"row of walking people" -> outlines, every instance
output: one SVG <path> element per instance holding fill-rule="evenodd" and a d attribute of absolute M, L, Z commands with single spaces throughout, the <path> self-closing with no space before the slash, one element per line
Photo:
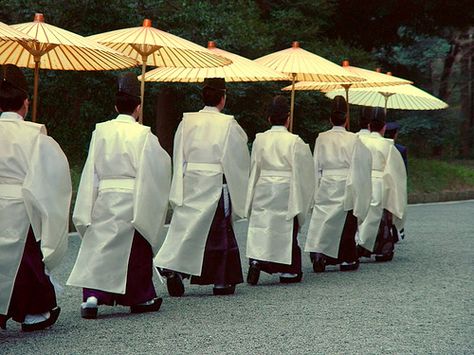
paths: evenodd
<path fill-rule="evenodd" d="M 135 75 L 130 73 L 119 78 L 115 106 L 118 115 L 115 119 L 97 124 L 92 136 L 87 159 L 82 173 L 73 214 L 73 222 L 82 240 L 78 255 L 67 284 L 82 288 L 81 317 L 88 319 L 97 318 L 99 305 L 128 305 L 132 313 L 159 311 L 163 299 L 157 296 L 153 283 L 153 272 L 157 269 L 166 282 L 169 295 L 179 297 L 185 293 L 183 280 L 189 278 L 192 284 L 213 285 L 214 295 L 233 295 L 236 285 L 244 281 L 239 250 L 233 227 L 235 218 L 249 218 L 246 255 L 249 259 L 248 283 L 257 284 L 259 272 L 279 273 L 281 282 L 289 283 L 302 281 L 301 250 L 298 244 L 298 233 L 312 207 L 312 212 L 304 251 L 310 252 L 314 271 L 323 271 L 327 264 L 340 264 L 341 270 L 356 269 L 359 255 L 389 259 L 394 255 L 392 225 L 403 226 L 406 201 L 406 176 L 402 160 L 392 142 L 383 138 L 384 116 L 380 110 L 366 110 L 372 132 L 365 136 L 347 132 L 344 127 L 346 112 L 343 97 L 335 99 L 331 115 L 332 129 L 318 136 L 313 157 L 309 147 L 302 139 L 288 131 L 288 103 L 284 97 L 276 96 L 269 106 L 268 119 L 273 128 L 256 136 L 250 157 L 245 133 L 232 116 L 221 113 L 226 103 L 226 82 L 219 78 L 206 78 L 202 92 L 205 107 L 198 112 L 185 113 L 174 137 L 173 170 L 171 174 L 171 159 L 149 128 L 136 122 L 140 111 L 140 88 Z M 23 331 L 44 329 L 55 323 L 60 313 L 50 273 L 60 262 L 67 250 L 69 207 L 71 196 L 71 184 L 67 159 L 57 143 L 47 135 L 43 125 L 24 121 L 28 108 L 28 88 L 22 72 L 13 65 L 3 66 L 0 87 L 0 250 L 0 327 L 4 329 L 9 318 L 21 323 Z M 169 202 L 174 210 L 167 234 L 163 229 Z M 354 239 L 358 229 L 358 247 Z"/>

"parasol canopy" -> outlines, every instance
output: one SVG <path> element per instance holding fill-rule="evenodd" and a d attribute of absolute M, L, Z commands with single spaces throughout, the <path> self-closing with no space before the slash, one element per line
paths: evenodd
<path fill-rule="evenodd" d="M 49 24 L 45 23 L 43 14 L 36 13 L 33 22 L 13 25 L 11 27 L 28 35 L 37 40 L 26 45 L 22 43 L 0 42 L 0 62 L 14 64 L 20 67 L 35 68 L 33 107 L 32 120 L 36 121 L 39 72 L 40 67 L 44 69 L 89 71 L 100 70 L 110 70 L 121 69 L 137 65 L 136 61 L 113 50 L 74 33 Z"/>
<path fill-rule="evenodd" d="M 352 66 L 351 67 L 348 60 L 344 60 L 342 64 L 342 68 L 355 75 L 357 75 L 367 80 L 364 81 L 354 82 L 311 82 L 303 81 L 299 82 L 294 85 L 294 90 L 315 90 L 325 92 L 341 89 L 345 89 L 345 94 L 347 106 L 347 114 L 346 125 L 348 129 L 350 124 L 349 109 L 349 89 L 360 88 L 365 88 L 387 86 L 395 85 L 414 84 L 411 81 L 393 76 L 381 73 L 379 69 L 374 71 Z M 291 86 L 287 86 L 281 90 L 288 91 L 292 90 Z"/>
<path fill-rule="evenodd" d="M 161 67 L 184 68 L 203 68 L 224 66 L 230 64 L 231 60 L 217 55 L 203 47 L 184 39 L 153 27 L 150 19 L 145 19 L 142 26 L 111 31 L 91 36 L 89 38 L 116 50 L 142 63 L 142 78 L 145 73 L 147 65 Z M 142 79 L 141 91 L 142 107 L 143 108 L 144 90 L 144 80 Z M 140 111 L 140 122 L 142 122 L 143 109 Z"/>
<path fill-rule="evenodd" d="M 257 63 L 251 60 L 233 53 L 217 48 L 214 41 L 209 41 L 207 48 L 214 53 L 232 60 L 232 64 L 223 67 L 211 68 L 158 68 L 145 73 L 145 81 L 150 82 L 203 82 L 205 78 L 212 77 L 223 78 L 228 82 L 251 82 L 288 80 L 288 76 L 284 74 L 275 71 L 263 65 Z"/>
<path fill-rule="evenodd" d="M 364 106 L 379 107 L 383 107 L 387 109 L 414 110 L 433 110 L 444 109 L 448 107 L 446 103 L 432 95 L 412 85 L 399 85 L 395 86 L 388 86 L 375 88 L 355 89 L 351 89 L 350 100 L 352 104 Z M 343 89 L 327 92 L 326 97 L 333 98 L 344 93 Z"/>
<path fill-rule="evenodd" d="M 269 54 L 265 56 L 255 59 L 256 62 L 288 75 L 292 81 L 292 88 L 297 81 L 336 82 L 355 82 L 364 81 L 365 79 L 356 74 L 350 73 L 334 63 L 317 55 L 305 50 L 300 47 L 299 42 L 293 42 L 290 48 Z M 290 130 L 292 130 L 294 103 L 294 90 L 292 89 L 291 97 Z"/>
<path fill-rule="evenodd" d="M 1 22 L 0 23 L 0 43 L 11 41 L 15 42 L 28 41 L 34 41 L 34 39 L 26 34 L 14 29 L 10 26 Z"/>

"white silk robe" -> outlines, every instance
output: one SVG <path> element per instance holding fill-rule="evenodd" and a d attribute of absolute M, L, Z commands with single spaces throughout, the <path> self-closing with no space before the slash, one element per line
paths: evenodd
<path fill-rule="evenodd" d="M 0 117 L 0 314 L 6 314 L 8 310 L 16 276 L 23 254 L 28 232 L 31 224 L 36 240 L 40 242 L 43 260 L 47 269 L 52 270 L 59 264 L 67 249 L 68 228 L 71 193 L 71 184 L 69 168 L 66 157 L 57 143 L 51 138 L 46 135 L 46 128 L 42 125 L 24 121 L 21 116 L 13 112 L 3 112 Z"/>
<path fill-rule="evenodd" d="M 372 252 L 374 248 L 383 211 L 385 209 L 392 213 L 393 222 L 398 229 L 402 229 L 405 218 L 405 213 L 407 202 L 407 179 L 405 166 L 402 158 L 399 152 L 394 145 L 392 140 L 383 138 L 378 132 L 372 132 L 371 134 L 361 137 L 362 142 L 367 146 L 372 156 L 372 197 L 368 214 L 364 221 L 359 226 L 359 239 L 358 244 Z"/>
<path fill-rule="evenodd" d="M 253 144 L 251 162 L 251 170 L 246 203 L 246 210 L 249 221 L 246 256 L 253 259 L 291 265 L 293 234 L 293 219 L 297 216 L 299 225 L 303 225 L 312 201 L 312 193 L 315 183 L 313 161 L 310 149 L 297 135 L 291 133 L 283 126 L 274 126 L 265 133 L 258 134 Z"/>
<path fill-rule="evenodd" d="M 125 294 L 129 258 L 135 230 L 139 232 L 150 244 L 155 255 L 158 251 L 163 237 L 163 226 L 168 206 L 171 172 L 171 161 L 169 156 L 160 145 L 156 136 L 152 134 L 149 127 L 138 124 L 132 116 L 120 114 L 116 119 L 97 124 L 91 140 L 88 157 L 83 170 L 73 215 L 73 221 L 82 239 L 81 245 L 76 262 L 67 283 L 69 285 L 106 291 L 121 294 Z"/>
<path fill-rule="evenodd" d="M 355 133 L 348 132 L 342 127 L 334 126 L 331 130 L 321 133 L 316 140 L 314 154 L 315 173 L 317 182 L 315 190 L 313 211 L 306 240 L 305 251 L 321 253 L 333 258 L 338 258 L 340 240 L 348 211 L 353 210 L 353 215 L 362 220 L 366 217 L 371 199 L 371 189 L 370 178 L 372 161 L 370 153 Z"/>
<path fill-rule="evenodd" d="M 217 206 L 223 190 L 223 173 L 225 176 L 231 201 L 233 215 L 244 217 L 245 199 L 245 191 L 247 191 L 250 161 L 246 134 L 232 116 L 222 114 L 214 107 L 205 107 L 202 111 L 191 113 L 185 113 L 175 135 L 174 142 L 174 168 L 170 199 L 174 211 L 170 226 L 164 243 L 154 261 L 156 266 L 200 277 L 206 241 Z"/>

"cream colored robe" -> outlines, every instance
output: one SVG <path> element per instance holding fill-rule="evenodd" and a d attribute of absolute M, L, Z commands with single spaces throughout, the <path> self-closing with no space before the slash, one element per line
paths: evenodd
<path fill-rule="evenodd" d="M 192 275 L 200 276 L 201 272 L 206 241 L 217 206 L 223 190 L 223 174 L 225 175 L 232 205 L 232 213 L 243 218 L 245 205 L 245 193 L 248 183 L 250 159 L 247 144 L 247 136 L 232 116 L 222 114 L 214 107 L 206 107 L 202 110 L 194 113 L 185 113 L 175 135 L 174 142 L 174 169 L 170 200 L 174 208 L 174 214 L 164 243 L 154 261 L 156 266 Z"/>
<path fill-rule="evenodd" d="M 305 251 L 321 253 L 334 258 L 338 258 L 339 246 L 342 232 L 344 227 L 347 211 L 352 210 L 355 216 L 362 220 L 367 216 L 371 195 L 370 175 L 371 171 L 371 158 L 370 153 L 355 133 L 348 132 L 342 127 L 334 126 L 331 130 L 321 133 L 316 140 L 314 154 L 315 173 L 317 178 L 317 185 L 315 190 L 314 205 L 305 247 Z"/>
<path fill-rule="evenodd" d="M 158 251 L 163 235 L 162 229 L 167 210 L 171 176 L 171 162 L 168 154 L 160 145 L 156 136 L 152 134 L 149 127 L 138 124 L 132 116 L 120 114 L 116 119 L 97 124 L 92 136 L 88 157 L 83 170 L 73 215 L 73 220 L 77 230 L 83 238 L 76 262 L 67 283 L 68 285 L 96 289 L 119 294 L 125 294 L 129 258 L 135 229 L 149 242 L 155 255 Z"/>
<path fill-rule="evenodd" d="M 402 158 L 399 152 L 394 145 L 392 140 L 383 138 L 378 132 L 373 132 L 369 135 L 363 136 L 361 139 L 370 151 L 372 156 L 372 197 L 369 211 L 367 217 L 359 227 L 359 245 L 372 252 L 374 248 L 383 211 L 385 209 L 392 213 L 393 222 L 399 230 L 404 227 L 403 226 L 407 201 L 407 179 L 405 166 Z"/>
<path fill-rule="evenodd" d="M 15 280 L 23 254 L 29 228 L 32 227 L 36 240 L 41 242 L 41 249 L 45 265 L 48 270 L 54 269 L 60 262 L 67 250 L 69 211 L 71 195 L 71 183 L 68 163 L 66 157 L 57 143 L 51 138 L 46 135 L 46 128 L 42 125 L 24 121 L 21 116 L 13 112 L 3 112 L 0 117 L 0 314 L 6 314 L 8 310 Z"/>
<path fill-rule="evenodd" d="M 293 219 L 297 216 L 299 225 L 303 225 L 311 204 L 315 181 L 312 155 L 308 145 L 296 135 L 292 134 L 283 126 L 273 126 L 269 131 L 257 135 L 252 147 L 251 171 L 246 204 L 247 216 L 250 216 L 247 240 L 247 251 L 245 255 L 249 258 L 291 265 L 293 234 Z"/>

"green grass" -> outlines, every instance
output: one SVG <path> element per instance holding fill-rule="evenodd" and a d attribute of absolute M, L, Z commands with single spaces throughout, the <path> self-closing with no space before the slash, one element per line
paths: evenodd
<path fill-rule="evenodd" d="M 408 193 L 425 193 L 449 191 L 453 191 L 474 190 L 474 165 L 472 161 L 452 161 L 452 162 L 430 159 L 420 159 L 410 158 L 408 169 Z"/>

